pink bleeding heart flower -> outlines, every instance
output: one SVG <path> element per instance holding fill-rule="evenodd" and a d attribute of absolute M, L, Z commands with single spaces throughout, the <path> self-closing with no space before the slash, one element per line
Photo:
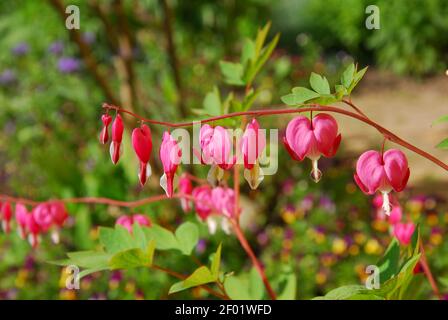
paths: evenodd
<path fill-rule="evenodd" d="M 17 203 L 15 209 L 15 217 L 18 228 L 18 232 L 20 237 L 23 239 L 27 238 L 26 237 L 27 231 L 27 223 L 29 214 L 27 209 L 25 205 L 21 203 Z"/>
<path fill-rule="evenodd" d="M 179 180 L 179 189 L 180 193 L 184 195 L 189 196 L 192 194 L 193 187 L 191 181 L 188 177 L 187 175 L 182 175 Z M 181 197 L 180 199 L 182 210 L 187 213 L 191 210 L 191 201 L 186 197 Z"/>
<path fill-rule="evenodd" d="M 150 157 L 152 149 L 152 140 L 150 128 L 144 124 L 139 128 L 135 128 L 132 133 L 132 141 L 133 147 L 140 161 L 140 168 L 138 176 L 140 181 L 141 186 L 144 186 L 148 177 L 151 175 L 151 168 L 149 164 L 148 164 Z"/>
<path fill-rule="evenodd" d="M 373 194 L 377 191 L 380 191 L 383 195 L 383 202 L 382 206 L 386 214 L 389 215 L 391 209 L 389 197 L 389 193 L 393 190 L 400 193 L 406 186 L 410 173 L 406 157 L 402 151 L 395 149 L 391 149 L 382 154 L 378 151 L 370 150 L 362 154 L 357 162 L 356 168 L 356 172 L 354 176 L 355 181 L 362 191 L 367 194 Z"/>
<path fill-rule="evenodd" d="M 68 217 L 68 214 L 66 210 L 65 205 L 61 202 L 56 201 L 58 202 L 53 202 L 49 203 L 50 209 L 50 211 L 52 218 L 54 226 L 51 236 L 53 243 L 58 244 L 60 239 L 59 234 L 59 228 L 61 228 L 64 224 Z"/>
<path fill-rule="evenodd" d="M 402 245 L 408 245 L 410 242 L 413 234 L 415 230 L 415 224 L 411 222 L 407 223 L 399 223 L 395 224 L 393 233 Z"/>
<path fill-rule="evenodd" d="M 5 232 L 5 233 L 9 233 L 11 229 L 10 223 L 12 216 L 12 211 L 11 206 L 9 202 L 5 202 L 2 206 L 1 209 L 1 213 L 2 227 Z"/>
<path fill-rule="evenodd" d="M 264 132 L 260 128 L 259 124 L 255 118 L 246 126 L 246 129 L 242 137 L 240 146 L 241 152 L 243 156 L 244 166 L 245 167 L 244 176 L 252 189 L 256 189 L 264 177 L 263 172 L 259 165 L 258 159 L 263 152 L 266 146 L 266 137 Z"/>
<path fill-rule="evenodd" d="M 43 233 L 43 231 L 38 223 L 37 223 L 34 212 L 35 212 L 33 208 L 31 215 L 30 213 L 27 217 L 27 230 L 29 234 L 28 238 L 29 242 L 33 248 L 37 247 L 39 243 L 39 236 L 42 231 Z"/>
<path fill-rule="evenodd" d="M 119 225 L 125 228 L 131 233 L 132 231 L 132 227 L 133 223 L 132 218 L 131 216 L 123 215 L 116 220 L 116 225 Z"/>
<path fill-rule="evenodd" d="M 196 212 L 201 220 L 204 221 L 208 218 L 212 211 L 212 201 L 211 190 L 210 186 L 206 185 L 205 185 L 197 187 L 192 190 L 192 195 L 194 199 L 195 208 Z"/>
<path fill-rule="evenodd" d="M 151 227 L 151 222 L 149 218 L 144 215 L 140 214 L 137 214 L 132 216 L 123 215 L 119 217 L 116 221 L 116 225 L 120 225 L 129 231 L 129 233 L 132 233 L 133 224 L 136 223 L 141 226 Z"/>
<path fill-rule="evenodd" d="M 338 132 L 338 126 L 336 121 L 332 116 L 321 113 L 312 118 L 312 121 L 303 116 L 298 116 L 289 122 L 286 129 L 286 134 L 283 141 L 288 152 L 294 160 L 301 161 L 306 157 L 312 161 L 312 169 L 311 176 L 315 182 L 319 181 L 322 174 L 318 167 L 318 161 L 321 156 L 329 157 L 333 157 L 336 153 L 340 144 L 341 136 Z"/>
<path fill-rule="evenodd" d="M 395 225 L 401 221 L 403 215 L 402 210 L 400 206 L 394 206 L 392 209 L 388 220 L 391 225 Z"/>
<path fill-rule="evenodd" d="M 175 173 L 180 162 L 182 154 L 181 150 L 178 145 L 176 140 L 171 136 L 169 132 L 165 131 L 163 135 L 163 138 L 159 153 L 160 158 L 163 166 L 164 174 L 160 180 L 160 184 L 165 191 L 168 197 L 172 197 L 175 187 L 177 183 L 177 177 Z"/>
<path fill-rule="evenodd" d="M 51 226 L 53 222 L 53 217 L 51 211 L 51 206 L 47 203 L 42 203 L 38 205 L 32 210 L 32 214 L 34 222 L 38 224 L 39 227 L 42 232 L 47 232 Z"/>
<path fill-rule="evenodd" d="M 101 118 L 102 124 L 103 122 L 103 127 L 100 134 L 100 141 L 102 144 L 106 144 L 107 143 L 109 138 L 108 129 L 109 126 L 112 121 L 112 117 L 111 116 L 107 114 L 103 114 Z"/>
<path fill-rule="evenodd" d="M 223 171 L 232 168 L 236 161 L 235 155 L 232 156 L 232 142 L 228 130 L 220 126 L 217 126 L 213 128 L 210 125 L 206 124 L 201 127 L 199 137 L 201 149 L 201 153 L 199 156 L 202 164 L 209 164 L 212 166 L 209 172 L 208 178 L 211 183 L 215 184 L 216 180 L 221 180 L 223 175 Z"/>
<path fill-rule="evenodd" d="M 150 219 L 146 216 L 141 214 L 136 214 L 131 218 L 133 218 L 133 222 L 138 224 L 141 226 L 151 227 L 152 224 Z"/>
<path fill-rule="evenodd" d="M 121 145 L 124 128 L 122 118 L 120 114 L 117 114 L 113 123 L 112 124 L 112 142 L 110 146 L 110 153 L 113 164 L 116 164 L 119 160 L 122 150 Z"/>
<path fill-rule="evenodd" d="M 212 201 L 216 212 L 229 218 L 234 217 L 235 211 L 234 202 L 235 204 L 234 190 L 230 188 L 224 187 L 217 187 L 212 190 Z"/>

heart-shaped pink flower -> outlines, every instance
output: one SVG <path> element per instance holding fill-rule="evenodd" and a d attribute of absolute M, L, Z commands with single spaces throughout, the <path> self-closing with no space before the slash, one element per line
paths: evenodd
<path fill-rule="evenodd" d="M 326 114 L 320 113 L 310 120 L 303 116 L 298 116 L 289 122 L 286 129 L 286 134 L 283 141 L 287 150 L 294 160 L 301 161 L 306 157 L 312 160 L 313 166 L 311 175 L 314 181 L 318 182 L 321 177 L 321 173 L 318 167 L 318 161 L 321 156 L 330 157 L 335 155 L 340 144 L 341 136 L 338 132 L 338 126 L 336 120 L 331 116 Z"/>
<path fill-rule="evenodd" d="M 177 178 L 175 174 L 177 168 L 180 163 L 182 154 L 181 150 L 178 145 L 176 140 L 171 136 L 169 132 L 165 131 L 163 135 L 163 138 L 159 153 L 160 159 L 162 163 L 163 167 L 164 173 L 160 180 L 160 184 L 165 191 L 168 197 L 172 197 L 174 190 Z"/>
<path fill-rule="evenodd" d="M 408 245 L 410 242 L 413 234 L 415 230 L 415 224 L 411 222 L 407 223 L 398 223 L 394 225 L 394 231 L 393 231 L 395 236 L 399 241 L 402 245 Z"/>
<path fill-rule="evenodd" d="M 150 157 L 152 149 L 152 140 L 150 128 L 144 124 L 139 128 L 135 128 L 132 133 L 132 142 L 134 150 L 140 160 L 139 179 L 142 186 L 146 183 L 147 179 L 151 173 L 150 165 L 148 164 Z"/>
<path fill-rule="evenodd" d="M 112 121 L 112 117 L 111 116 L 107 114 L 103 114 L 101 118 L 103 125 L 102 132 L 101 130 L 100 137 L 100 141 L 102 144 L 106 144 L 107 143 L 109 138 L 108 131 L 108 127 Z"/>
<path fill-rule="evenodd" d="M 393 190 L 399 192 L 405 188 L 409 178 L 410 172 L 405 154 L 401 151 L 396 149 L 391 149 L 382 154 L 374 149 L 363 153 L 357 161 L 356 170 L 354 177 L 355 181 L 362 191 L 367 194 L 373 194 L 377 191 L 380 191 L 383 195 L 383 208 L 388 215 L 391 211 L 388 193 Z"/>
<path fill-rule="evenodd" d="M 12 216 L 12 211 L 11 206 L 9 202 L 5 202 L 1 207 L 1 215 L 0 215 L 2 227 L 5 232 L 5 233 L 9 233 L 11 229 L 10 223 Z"/>
<path fill-rule="evenodd" d="M 27 222 L 29 214 L 27 209 L 25 205 L 21 203 L 17 203 L 15 207 L 15 217 L 17 225 L 19 228 L 18 233 L 19 231 L 19 236 L 23 239 L 27 238 L 26 237 L 27 229 Z"/>
<path fill-rule="evenodd" d="M 120 157 L 122 151 L 121 145 L 124 128 L 122 117 L 118 113 L 112 125 L 112 142 L 110 146 L 110 153 L 113 164 L 117 163 Z"/>

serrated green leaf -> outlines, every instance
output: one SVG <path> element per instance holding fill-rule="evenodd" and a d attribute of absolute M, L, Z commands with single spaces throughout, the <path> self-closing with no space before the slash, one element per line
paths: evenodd
<path fill-rule="evenodd" d="M 99 232 L 99 236 L 100 242 L 104 247 L 106 252 L 112 254 L 125 250 L 138 247 L 138 244 L 134 240 L 130 233 L 126 229 L 121 226 L 116 226 L 114 229 L 110 228 L 100 227 Z"/>
<path fill-rule="evenodd" d="M 351 85 L 354 78 L 355 72 L 355 67 L 354 63 L 351 63 L 345 70 L 342 74 L 341 79 L 341 84 L 347 89 L 349 89 Z"/>
<path fill-rule="evenodd" d="M 244 80 L 243 79 L 244 69 L 242 65 L 238 63 L 234 63 L 225 61 L 220 61 L 220 69 L 226 83 L 231 85 L 244 86 L 245 84 Z"/>
<path fill-rule="evenodd" d="M 448 138 L 445 139 L 438 144 L 437 144 L 436 148 L 443 149 L 448 149 Z"/>
<path fill-rule="evenodd" d="M 331 94 L 330 89 L 330 87 L 328 81 L 325 77 L 320 75 L 313 72 L 312 71 L 309 81 L 311 86 L 313 90 L 320 94 Z"/>
<path fill-rule="evenodd" d="M 204 99 L 203 103 L 203 107 L 205 111 L 205 113 L 209 115 L 214 116 L 220 115 L 221 109 L 221 104 L 220 93 L 217 87 L 215 85 L 212 91 L 207 93 Z"/>
<path fill-rule="evenodd" d="M 383 283 L 390 279 L 390 278 L 398 273 L 399 261 L 400 249 L 398 241 L 394 238 L 391 242 L 383 256 L 377 264 L 379 266 L 380 274 L 380 282 Z"/>
<path fill-rule="evenodd" d="M 177 228 L 175 234 L 178 243 L 177 247 L 183 254 L 187 255 L 191 254 L 191 252 L 195 247 L 199 239 L 199 231 L 197 225 L 191 222 L 185 222 Z"/>
<path fill-rule="evenodd" d="M 112 270 L 117 269 L 126 269 L 138 267 L 148 267 L 152 265 L 153 256 L 155 248 L 155 241 L 151 240 L 148 245 L 145 251 L 139 248 L 130 249 L 128 250 L 116 253 L 110 260 L 109 265 Z"/>
<path fill-rule="evenodd" d="M 366 67 L 361 70 L 356 72 L 354 76 L 354 78 L 350 87 L 347 91 L 348 91 L 348 94 L 350 94 L 360 81 L 363 77 L 368 69 L 368 67 Z"/>
<path fill-rule="evenodd" d="M 175 293 L 183 290 L 198 286 L 212 282 L 216 282 L 216 279 L 211 273 L 209 269 L 205 266 L 201 266 L 192 273 L 189 277 L 182 281 L 176 283 L 171 286 L 169 290 L 169 294 Z"/>
<path fill-rule="evenodd" d="M 296 99 L 295 94 L 291 94 L 293 93 L 286 95 L 285 95 L 281 97 L 281 101 L 287 105 L 292 105 L 290 106 L 296 105 Z"/>
<path fill-rule="evenodd" d="M 281 99 L 285 104 L 294 106 L 300 104 L 310 101 L 314 101 L 313 100 L 321 97 L 321 95 L 307 88 L 303 87 L 295 87 L 292 89 L 292 93 L 281 97 Z"/>

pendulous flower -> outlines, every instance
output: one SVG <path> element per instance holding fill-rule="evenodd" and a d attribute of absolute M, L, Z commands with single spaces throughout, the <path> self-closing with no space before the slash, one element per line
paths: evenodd
<path fill-rule="evenodd" d="M 187 175 L 182 175 L 179 180 L 179 189 L 180 193 L 184 195 L 189 196 L 192 194 L 193 187 L 191 181 L 188 177 Z M 181 200 L 181 206 L 184 212 L 188 213 L 191 209 L 191 201 L 186 197 L 181 197 L 180 202 Z"/>
<path fill-rule="evenodd" d="M 259 124 L 256 119 L 253 119 L 246 127 L 244 134 L 243 134 L 240 147 L 243 158 L 245 170 L 244 171 L 244 176 L 247 181 L 252 189 L 256 189 L 261 182 L 264 178 L 264 174 L 262 169 L 260 168 L 258 159 L 263 152 L 266 146 L 266 137 L 264 132 L 260 128 Z"/>
<path fill-rule="evenodd" d="M 391 208 L 389 194 L 392 190 L 399 192 L 403 190 L 406 186 L 410 173 L 406 157 L 402 151 L 395 149 L 390 149 L 382 154 L 378 151 L 370 150 L 362 154 L 357 162 L 356 168 L 356 172 L 354 176 L 355 181 L 362 191 L 367 194 L 373 194 L 377 191 L 381 192 L 383 196 L 383 202 L 382 207 L 386 214 L 390 216 Z"/>
<path fill-rule="evenodd" d="M 211 184 L 215 185 L 216 181 L 220 181 L 224 174 L 223 170 L 227 170 L 233 167 L 236 161 L 236 157 L 232 153 L 232 142 L 228 130 L 221 126 L 217 126 L 213 128 L 210 125 L 206 124 L 201 127 L 199 135 L 201 151 L 200 159 L 202 164 L 208 164 L 212 165 L 208 174 L 208 179 Z"/>
<path fill-rule="evenodd" d="M 395 224 L 393 233 L 402 245 L 408 245 L 410 242 L 413 234 L 415 230 L 415 224 L 411 222 L 407 223 L 399 223 Z"/>
<path fill-rule="evenodd" d="M 18 231 L 19 235 L 22 239 L 25 239 L 27 234 L 27 223 L 29 214 L 27 209 L 25 205 L 20 203 L 17 203 L 15 207 L 15 215 L 16 223 L 18 227 Z"/>
<path fill-rule="evenodd" d="M 124 128 L 122 118 L 118 113 L 113 123 L 112 124 L 112 141 L 110 147 L 110 153 L 113 164 L 116 164 L 119 160 L 122 150 L 121 145 Z"/>
<path fill-rule="evenodd" d="M 160 182 L 161 187 L 164 189 L 168 197 L 172 197 L 174 192 L 175 187 L 178 182 L 177 176 L 175 173 L 180 162 L 182 154 L 181 150 L 178 145 L 176 140 L 171 136 L 169 132 L 165 131 L 163 135 L 163 138 L 159 153 L 159 156 L 163 166 L 164 175 L 161 177 Z"/>
<path fill-rule="evenodd" d="M 106 144 L 107 143 L 109 138 L 108 129 L 109 126 L 112 121 L 112 117 L 111 116 L 107 114 L 103 114 L 101 118 L 103 125 L 103 127 L 100 134 L 100 141 L 102 144 Z"/>
<path fill-rule="evenodd" d="M 151 227 L 151 222 L 149 218 L 144 215 L 140 214 L 136 214 L 132 216 L 124 215 L 120 216 L 116 221 L 116 225 L 119 225 L 123 227 L 129 231 L 129 233 L 132 233 L 132 228 L 134 223 L 136 223 L 141 226 Z"/>
<path fill-rule="evenodd" d="M 148 164 L 152 150 L 152 141 L 151 132 L 150 128 L 146 125 L 142 124 L 140 128 L 135 128 L 132 133 L 132 142 L 134 150 L 136 154 L 140 161 L 140 167 L 138 176 L 140 181 L 141 186 L 144 186 L 148 178 L 151 174 L 151 166 Z"/>
<path fill-rule="evenodd" d="M 338 132 L 338 126 L 336 121 L 332 116 L 322 113 L 313 117 L 311 121 L 307 118 L 303 116 L 298 116 L 289 122 L 286 129 L 286 134 L 283 141 L 288 152 L 294 160 L 301 161 L 306 157 L 312 161 L 312 166 L 311 177 L 317 183 L 320 179 L 322 174 L 318 167 L 318 161 L 321 156 L 329 157 L 333 157 L 336 153 L 340 144 L 341 136 Z"/>
<path fill-rule="evenodd" d="M 11 225 L 10 224 L 12 216 L 12 211 L 11 206 L 9 202 L 6 202 L 2 205 L 1 210 L 1 219 L 2 229 L 3 229 L 5 233 L 9 233 L 11 229 Z"/>

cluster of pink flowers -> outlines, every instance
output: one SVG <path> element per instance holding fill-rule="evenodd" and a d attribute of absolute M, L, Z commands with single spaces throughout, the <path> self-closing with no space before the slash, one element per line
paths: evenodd
<path fill-rule="evenodd" d="M 311 177 L 317 183 L 323 175 L 318 166 L 318 160 L 322 157 L 333 157 L 338 150 L 341 140 L 341 136 L 338 132 L 338 125 L 336 121 L 331 115 L 321 113 L 309 119 L 303 116 L 297 116 L 288 123 L 283 141 L 286 149 L 294 160 L 301 161 L 308 157 L 312 163 Z M 389 215 L 392 209 L 388 194 L 393 190 L 400 193 L 406 186 L 410 172 L 406 157 L 402 151 L 395 149 L 384 151 L 369 150 L 362 154 L 357 162 L 354 178 L 356 183 L 364 193 L 369 194 L 380 192 L 383 196 L 382 207 L 385 213 Z M 213 187 L 218 185 L 224 174 L 224 170 L 230 170 L 235 164 L 238 157 L 232 153 L 232 138 L 228 130 L 221 126 L 212 127 L 206 124 L 201 127 L 199 135 L 200 151 L 193 150 L 202 163 L 211 166 L 208 176 L 208 180 Z M 238 149 L 243 159 L 244 167 L 244 176 L 252 189 L 256 189 L 264 177 L 263 171 L 259 164 L 260 158 L 266 147 L 266 137 L 255 118 L 246 127 L 243 135 L 238 145 Z M 182 153 L 177 141 L 166 131 L 163 135 L 159 156 L 163 166 L 164 174 L 159 181 L 169 198 L 173 196 L 174 190 L 178 184 L 176 172 Z M 151 130 L 143 123 L 140 128 L 133 129 L 132 138 L 132 144 L 140 162 L 139 179 L 143 186 L 151 172 L 149 162 L 152 146 Z M 112 141 L 110 150 L 113 163 L 117 163 L 120 153 L 123 130 L 122 117 L 118 113 L 112 125 Z M 108 126 L 111 122 L 110 116 L 102 115 L 103 126 L 100 139 L 102 143 L 106 143 L 108 139 Z M 188 202 L 183 200 L 183 206 L 187 206 Z"/>
<path fill-rule="evenodd" d="M 130 232 L 128 233 L 132 233 L 132 228 L 134 223 L 136 223 L 141 226 L 144 226 L 149 227 L 153 224 L 151 224 L 151 220 L 146 216 L 141 214 L 135 214 L 131 216 L 127 215 L 123 215 L 119 217 L 116 221 L 116 225 L 119 225 L 125 228 Z"/>
<path fill-rule="evenodd" d="M 164 131 L 163 137 L 160 149 L 159 156 L 163 166 L 164 174 L 160 180 L 160 184 L 165 191 L 168 197 L 172 197 L 177 179 L 176 172 L 178 166 L 182 155 L 181 150 L 175 140 L 168 131 Z M 152 150 L 152 138 L 150 129 L 147 125 L 143 124 L 139 128 L 135 128 L 132 133 L 132 145 L 140 163 L 139 167 L 138 176 L 141 186 L 144 186 L 151 173 L 151 167 L 149 163 L 150 157 Z M 118 113 L 112 123 L 112 137 L 110 147 L 110 152 L 112 163 L 117 164 L 122 153 L 122 148 L 121 146 L 124 128 L 122 117 Z M 100 134 L 100 142 L 105 145 L 108 141 L 108 127 L 112 119 L 107 113 L 102 116 L 103 127 Z"/>
<path fill-rule="evenodd" d="M 40 235 L 46 233 L 51 230 L 51 237 L 54 243 L 59 243 L 59 230 L 64 224 L 68 218 L 68 214 L 64 205 L 62 202 L 54 201 L 50 201 L 36 205 L 30 212 L 23 203 L 16 203 L 15 208 L 15 221 L 19 235 L 22 239 L 26 239 L 27 235 L 30 243 L 33 247 L 37 247 L 40 241 Z M 12 208 L 10 202 L 6 202 L 1 205 L 1 218 L 3 230 L 7 233 L 11 231 L 12 213 Z"/>
<path fill-rule="evenodd" d="M 388 221 L 391 227 L 391 232 L 397 239 L 402 245 L 410 245 L 411 239 L 416 227 L 413 222 L 403 222 L 403 212 L 401 207 L 394 197 L 389 201 L 393 204 L 393 208 L 392 208 L 388 217 Z M 384 216 L 382 211 L 383 203 L 383 198 L 381 195 L 377 195 L 373 200 L 374 207 L 378 208 L 378 215 L 380 219 Z"/>
<path fill-rule="evenodd" d="M 210 233 L 214 234 L 216 231 L 219 224 L 225 233 L 230 233 L 230 219 L 234 218 L 237 212 L 235 209 L 235 199 L 234 190 L 230 188 L 221 186 L 212 188 L 208 185 L 201 185 L 193 188 L 192 184 L 189 178 L 183 175 L 180 179 L 180 194 L 185 196 L 181 198 L 182 207 L 185 212 L 189 212 L 192 208 L 192 203 L 194 203 L 196 213 L 199 220 L 207 223 Z"/>

